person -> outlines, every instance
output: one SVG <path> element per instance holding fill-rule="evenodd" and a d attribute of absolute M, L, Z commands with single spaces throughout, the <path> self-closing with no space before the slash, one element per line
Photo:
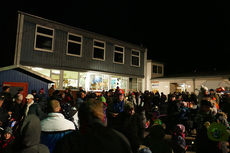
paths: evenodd
<path fill-rule="evenodd" d="M 30 114 L 34 114 L 38 116 L 41 121 L 43 119 L 46 118 L 47 115 L 42 111 L 39 105 L 40 104 L 34 103 L 34 98 L 32 94 L 28 94 L 26 97 L 27 102 L 24 108 L 25 112 L 24 110 L 25 116 L 26 116 Z"/>
<path fill-rule="evenodd" d="M 75 128 L 74 123 L 64 118 L 64 116 L 60 113 L 61 107 L 59 101 L 55 100 L 52 100 L 48 102 L 48 117 L 45 119 L 41 121 L 41 132 L 42 130 L 41 137 L 41 143 L 47 145 L 50 151 L 50 153 L 52 153 L 55 146 L 56 142 L 60 139 L 65 135 L 71 132 L 76 129 Z"/>
<path fill-rule="evenodd" d="M 79 93 L 79 97 L 78 97 L 76 102 L 77 106 L 78 109 L 85 100 L 86 95 L 84 91 L 83 91 Z"/>
<path fill-rule="evenodd" d="M 13 108 L 12 112 L 13 112 L 12 116 L 16 121 L 20 121 L 23 115 L 23 102 L 22 104 L 23 100 L 23 95 L 19 94 L 17 94 L 17 96 L 15 98 L 15 102 L 13 104 Z"/>
<path fill-rule="evenodd" d="M 14 141 L 15 137 L 13 136 L 13 132 L 11 128 L 9 127 L 5 128 L 5 129 L 3 133 L 3 137 L 1 137 L 0 144 L 0 153 L 9 152 L 12 150 L 12 145 Z"/>
<path fill-rule="evenodd" d="M 203 99 L 200 103 L 200 109 L 198 113 L 195 118 L 194 123 L 194 128 L 195 128 L 197 132 L 196 137 L 196 152 L 199 153 L 206 153 L 213 152 L 218 153 L 219 151 L 218 142 L 213 141 L 208 138 L 207 133 L 207 126 L 205 125 L 210 124 L 216 121 L 215 117 L 211 110 L 212 105 L 210 101 L 204 100 Z"/>
<path fill-rule="evenodd" d="M 37 91 L 36 90 L 32 90 L 31 93 L 34 97 L 34 101 L 35 103 L 39 103 L 39 98 L 37 94 Z"/>
<path fill-rule="evenodd" d="M 174 132 L 172 138 L 172 144 L 173 152 L 176 153 L 185 153 L 187 148 L 185 140 L 185 126 L 181 124 L 177 124 L 174 130 Z"/>
<path fill-rule="evenodd" d="M 164 139 L 165 135 L 165 133 L 164 129 L 162 125 L 164 125 L 160 123 L 162 122 L 156 122 L 156 120 L 152 127 L 150 127 L 149 131 L 149 135 L 146 136 L 144 140 L 143 145 L 147 146 L 148 147 L 149 147 L 152 152 L 153 153 L 172 153 L 172 150 L 169 143 Z"/>
<path fill-rule="evenodd" d="M 176 99 L 176 95 L 172 95 L 171 98 L 170 102 L 169 103 L 167 112 L 168 116 L 168 123 L 167 127 L 170 132 L 172 132 L 172 130 L 176 125 L 178 121 L 178 119 L 180 112 L 180 105 L 178 101 Z"/>
<path fill-rule="evenodd" d="M 51 97 L 52 96 L 54 91 L 55 91 L 54 85 L 53 85 L 49 88 L 48 93 L 49 97 Z"/>
<path fill-rule="evenodd" d="M 218 105 L 220 101 L 220 100 L 219 96 L 215 93 L 214 89 L 211 89 L 209 90 L 211 99 L 215 100 Z"/>
<path fill-rule="evenodd" d="M 103 153 L 107 152 L 112 153 L 131 153 L 132 151 L 129 143 L 127 139 L 119 132 L 110 128 L 106 127 L 104 123 L 104 117 L 103 106 L 102 102 L 99 101 L 95 99 L 89 99 L 89 100 L 83 103 L 79 109 L 78 116 L 79 116 L 80 126 L 80 131 L 65 136 L 59 141 L 57 143 L 53 153 L 81 153 L 79 152 L 90 153 L 95 152 L 99 153 Z"/>
<path fill-rule="evenodd" d="M 2 95 L 1 97 L 0 95 L 0 127 L 5 127 L 7 124 L 11 115 L 12 115 L 12 112 L 7 112 L 7 110 L 3 108 L 4 101 L 5 99 L 3 98 L 6 98 Z"/>
<path fill-rule="evenodd" d="M 3 106 L 2 106 L 5 110 L 10 111 L 12 107 L 12 100 L 13 102 L 12 96 L 10 92 L 10 87 L 8 86 L 4 86 L 2 89 L 1 95 L 4 96 L 4 102 Z"/>
<path fill-rule="evenodd" d="M 49 151 L 48 147 L 42 144 L 40 144 L 40 140 L 41 130 L 40 120 L 35 114 L 31 114 L 27 116 L 26 116 L 25 120 L 24 120 L 20 130 L 20 135 L 18 138 L 18 147 L 16 152 L 21 153 L 49 153 Z"/>

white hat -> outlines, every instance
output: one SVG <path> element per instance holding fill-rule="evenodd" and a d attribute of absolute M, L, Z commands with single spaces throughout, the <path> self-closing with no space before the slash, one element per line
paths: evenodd
<path fill-rule="evenodd" d="M 32 94 L 28 94 L 26 97 L 26 99 L 34 99 L 34 96 Z"/>

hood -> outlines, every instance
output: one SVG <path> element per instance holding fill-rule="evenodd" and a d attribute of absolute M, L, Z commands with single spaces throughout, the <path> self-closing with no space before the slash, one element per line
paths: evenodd
<path fill-rule="evenodd" d="M 22 142 L 21 142 L 24 146 L 29 147 L 29 146 L 38 145 L 40 142 L 41 127 L 39 118 L 35 115 L 31 114 L 33 115 L 28 115 L 25 119 L 22 126 L 20 131 Z"/>

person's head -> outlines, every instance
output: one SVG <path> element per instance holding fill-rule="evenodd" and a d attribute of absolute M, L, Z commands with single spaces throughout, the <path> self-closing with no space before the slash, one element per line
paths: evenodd
<path fill-rule="evenodd" d="M 19 104 L 21 104 L 23 100 L 23 95 L 21 94 L 17 94 L 16 98 L 16 102 Z"/>
<path fill-rule="evenodd" d="M 209 91 L 211 95 L 215 93 L 214 89 L 210 89 Z"/>
<path fill-rule="evenodd" d="M 32 103 L 34 99 L 34 96 L 32 94 L 28 94 L 26 97 L 27 103 L 28 104 Z"/>
<path fill-rule="evenodd" d="M 102 121 L 103 123 L 104 121 L 104 114 L 103 103 L 98 100 L 92 98 L 88 100 L 87 101 L 82 103 L 78 113 L 80 123 L 80 127 L 83 126 L 89 125 L 92 124 L 93 120 L 98 119 Z"/>
<path fill-rule="evenodd" d="M 127 102 L 124 106 L 124 112 L 129 113 L 127 114 L 134 115 L 135 113 L 134 106 L 131 102 Z"/>
<path fill-rule="evenodd" d="M 39 94 L 44 94 L 45 92 L 44 88 L 42 88 L 39 90 Z"/>
<path fill-rule="evenodd" d="M 85 92 L 81 92 L 80 95 L 81 98 L 84 99 L 86 95 Z"/>
<path fill-rule="evenodd" d="M 2 92 L 6 92 L 9 93 L 10 91 L 10 87 L 8 86 L 4 86 L 2 90 L 4 91 Z"/>
<path fill-rule="evenodd" d="M 13 133 L 12 129 L 9 127 L 7 127 L 4 131 L 4 139 L 6 140 L 10 139 Z"/>
<path fill-rule="evenodd" d="M 60 111 L 61 109 L 61 107 L 59 101 L 55 100 L 52 100 L 48 102 L 48 104 L 47 109 L 49 113 L 53 112 L 56 113 Z"/>
<path fill-rule="evenodd" d="M 123 101 L 124 99 L 124 95 L 122 94 L 118 94 L 119 101 Z"/>
<path fill-rule="evenodd" d="M 206 113 L 210 111 L 210 109 L 212 106 L 211 102 L 206 100 L 202 100 L 200 104 L 200 109 L 201 111 Z"/>
<path fill-rule="evenodd" d="M 63 91 L 61 94 L 61 98 L 64 99 L 65 97 L 65 93 Z"/>
<path fill-rule="evenodd" d="M 24 93 L 23 88 L 19 88 L 21 89 L 18 89 L 18 93 L 21 94 L 23 94 Z"/>
<path fill-rule="evenodd" d="M 171 97 L 171 101 L 176 101 L 176 95 L 172 95 Z"/>
<path fill-rule="evenodd" d="M 32 95 L 36 95 L 36 93 L 37 95 L 36 90 L 32 90 L 31 93 Z"/>

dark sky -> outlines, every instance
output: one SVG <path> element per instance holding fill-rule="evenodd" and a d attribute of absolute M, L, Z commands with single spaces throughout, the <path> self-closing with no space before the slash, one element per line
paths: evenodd
<path fill-rule="evenodd" d="M 145 1 L 116 0 L 112 1 L 104 0 L 88 0 L 80 1 L 76 0 L 68 1 L 53 1 L 47 5 L 47 1 L 42 0 L 38 1 L 25 1 L 21 0 L 17 2 L 12 1 L 2 5 L 2 7 L 6 8 L 4 13 L 1 13 L 4 28 L 12 28 L 11 24 L 16 22 L 8 21 L 16 16 L 16 11 L 19 10 L 70 25 L 113 37 L 118 39 L 137 44 L 142 45 L 148 48 L 148 58 L 166 63 L 166 74 L 185 73 L 199 72 L 208 71 L 228 71 L 230 54 L 230 13 L 226 6 L 228 5 L 220 1 L 204 1 L 200 2 L 188 1 Z"/>

